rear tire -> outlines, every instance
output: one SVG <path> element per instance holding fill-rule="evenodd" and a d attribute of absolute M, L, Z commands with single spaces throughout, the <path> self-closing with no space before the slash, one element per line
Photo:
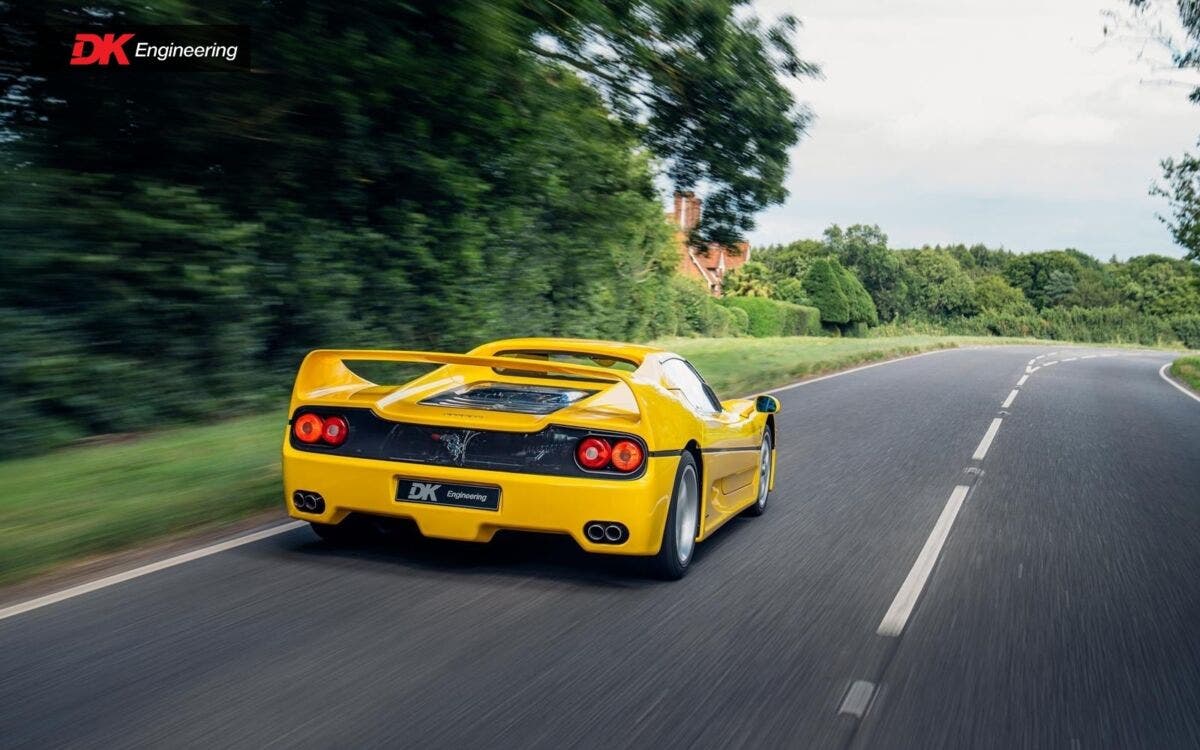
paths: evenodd
<path fill-rule="evenodd" d="M 694 555 L 701 508 L 699 473 L 694 458 L 686 450 L 681 457 L 677 471 L 669 512 L 665 523 L 659 552 L 650 561 L 650 570 L 655 577 L 665 580 L 679 580 L 686 574 Z"/>
<path fill-rule="evenodd" d="M 758 494 L 754 503 L 743 512 L 746 517 L 760 517 L 765 511 L 770 490 L 771 473 L 774 456 L 772 433 L 768 430 L 763 432 L 763 441 L 760 449 Z"/>

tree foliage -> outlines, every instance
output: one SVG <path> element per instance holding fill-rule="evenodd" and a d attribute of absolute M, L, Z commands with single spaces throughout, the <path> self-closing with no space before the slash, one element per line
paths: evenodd
<path fill-rule="evenodd" d="M 782 200 L 786 153 L 808 121 L 780 79 L 816 73 L 791 48 L 791 19 L 764 28 L 739 2 L 593 1 L 563 5 L 536 0 L 379 2 L 199 0 L 99 0 L 81 5 L 0 2 L 0 19 L 14 54 L 0 76 L 0 242 L 6 248 L 0 282 L 0 393 L 8 404 L 0 428 L 64 437 L 141 428 L 245 408 L 268 386 L 280 391 L 302 353 L 317 346 L 466 347 L 504 335 L 541 334 L 636 339 L 686 332 L 732 332 L 735 314 L 675 283 L 673 242 L 654 183 L 663 164 L 677 185 L 709 188 L 703 231 L 715 238 L 737 238 L 759 208 Z M 86 71 L 41 76 L 30 68 L 35 25 L 166 24 L 243 23 L 255 29 L 252 73 L 186 74 Z"/>

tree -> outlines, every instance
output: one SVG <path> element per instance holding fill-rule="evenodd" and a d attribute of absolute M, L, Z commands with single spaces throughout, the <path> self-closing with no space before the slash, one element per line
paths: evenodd
<path fill-rule="evenodd" d="M 774 297 L 779 300 L 795 304 L 812 306 L 812 302 L 804 290 L 803 282 L 799 278 L 790 277 L 784 279 L 776 284 Z"/>
<path fill-rule="evenodd" d="M 979 310 L 973 282 L 950 252 L 929 248 L 913 251 L 907 251 L 902 254 L 903 261 L 911 276 L 911 287 L 915 304 L 925 314 L 935 317 L 967 316 L 975 314 Z"/>
<path fill-rule="evenodd" d="M 835 269 L 840 273 L 839 283 L 848 301 L 849 315 L 849 322 L 870 325 L 877 325 L 879 320 L 876 308 L 870 296 L 853 271 L 842 266 L 834 260 Z"/>
<path fill-rule="evenodd" d="M 523 29 L 525 47 L 545 59 L 570 66 L 604 93 L 615 114 L 638 130 L 653 153 L 669 161 L 668 174 L 679 190 L 702 184 L 709 187 L 697 241 L 734 244 L 753 226 L 753 215 L 761 208 L 783 201 L 788 153 L 812 119 L 808 109 L 798 106 L 781 79 L 818 76 L 819 67 L 800 58 L 790 39 L 799 22 L 788 14 L 766 29 L 752 14 L 744 12 L 742 0 L 695 0 L 683 4 L 674 0 L 602 0 L 561 4 L 539 0 L 519 0 L 516 8 L 531 23 Z"/>
<path fill-rule="evenodd" d="M 835 261 L 823 258 L 819 258 L 813 261 L 803 281 L 804 290 L 813 305 L 820 309 L 822 322 L 828 323 L 844 324 L 850 322 L 850 304 L 841 286 L 839 273 L 834 266 Z"/>
<path fill-rule="evenodd" d="M 1013 287 L 999 274 L 990 274 L 975 280 L 975 290 L 979 308 L 983 311 L 995 312 L 1016 315 L 1034 314 L 1034 309 L 1020 290 Z"/>
<path fill-rule="evenodd" d="M 1177 244 L 1184 248 L 1187 260 L 1200 261 L 1200 157 L 1186 152 L 1181 157 L 1164 159 L 1161 163 L 1166 184 L 1152 187 L 1151 194 L 1165 197 L 1169 203 L 1171 217 L 1159 217 L 1168 227 Z M 1180 69 L 1200 70 L 1200 0 L 1175 0 L 1184 35 L 1184 39 L 1175 39 L 1160 26 L 1140 31 L 1164 46 L 1170 54 L 1174 65 Z M 1149 0 L 1130 0 L 1130 4 L 1140 12 L 1145 12 L 1154 4 Z M 1200 86 L 1192 88 L 1189 98 L 1194 103 L 1200 103 Z"/>
<path fill-rule="evenodd" d="M 1050 272 L 1043 291 L 1048 305 L 1058 306 L 1076 291 L 1076 277 L 1068 271 L 1060 270 L 1054 270 Z"/>
<path fill-rule="evenodd" d="M 1047 288 L 1053 273 L 1058 272 L 1066 273 L 1073 279 L 1078 277 L 1082 270 L 1079 260 L 1070 253 L 1063 251 L 1038 252 L 1015 256 L 1005 268 L 1004 274 L 1009 283 L 1021 290 L 1034 306 L 1040 310 L 1054 303 L 1047 294 Z"/>
<path fill-rule="evenodd" d="M 1157 185 L 1152 188 L 1151 193 L 1166 198 L 1169 202 L 1171 217 L 1159 217 L 1168 227 L 1176 243 L 1186 250 L 1186 259 L 1200 262 L 1200 158 L 1193 154 L 1186 153 L 1177 159 L 1168 158 L 1161 162 L 1166 186 Z"/>
<path fill-rule="evenodd" d="M 754 297 L 772 297 L 774 289 L 769 277 L 769 272 L 763 264 L 753 261 L 748 261 L 728 274 L 723 281 L 722 286 L 723 293 L 735 296 Z"/>
<path fill-rule="evenodd" d="M 907 311 L 908 283 L 903 263 L 887 248 L 887 237 L 877 225 L 853 225 L 844 230 L 834 224 L 824 231 L 826 249 L 846 267 L 852 270 L 870 295 L 879 316 L 886 320 L 894 320 Z"/>
<path fill-rule="evenodd" d="M 1200 314 L 1200 274 L 1186 262 L 1162 256 L 1148 255 L 1131 259 L 1118 270 L 1119 277 L 1123 280 L 1126 299 L 1135 309 L 1146 315 L 1165 316 Z"/>

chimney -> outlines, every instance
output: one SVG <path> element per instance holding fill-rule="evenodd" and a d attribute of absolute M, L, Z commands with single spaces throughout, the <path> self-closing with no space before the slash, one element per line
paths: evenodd
<path fill-rule="evenodd" d="M 673 219 L 676 226 L 683 232 L 688 233 L 696 227 L 700 219 L 701 201 L 692 191 L 676 192 L 674 196 Z"/>

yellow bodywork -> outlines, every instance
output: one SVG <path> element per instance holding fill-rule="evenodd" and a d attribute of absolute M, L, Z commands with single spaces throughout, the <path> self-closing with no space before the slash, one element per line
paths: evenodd
<path fill-rule="evenodd" d="M 722 401 L 720 412 L 701 413 L 694 409 L 664 371 L 661 363 L 679 356 L 653 347 L 609 342 L 547 338 L 494 341 L 464 355 L 386 350 L 318 350 L 309 354 L 299 370 L 291 398 L 289 417 L 302 407 L 368 408 L 382 420 L 443 427 L 533 434 L 550 425 L 640 436 L 648 448 L 645 472 L 635 479 L 549 475 L 355 457 L 296 449 L 285 430 L 282 456 L 285 502 L 293 518 L 335 525 L 352 512 L 412 519 L 426 536 L 485 543 L 500 529 L 568 534 L 585 550 L 606 554 L 653 555 L 659 551 L 682 450 L 690 450 L 699 457 L 703 503 L 697 539 L 702 540 L 757 499 L 760 446 L 771 415 L 757 411 L 753 398 Z M 547 415 L 421 404 L 420 400 L 453 388 L 483 381 L 563 387 L 565 377 L 587 379 L 605 386 L 598 393 Z M 498 511 L 396 501 L 397 483 L 404 479 L 501 488 Z M 346 364 L 361 361 L 423 363 L 441 366 L 403 385 L 380 385 L 362 378 Z M 631 364 L 629 370 L 535 359 L 514 359 L 501 353 L 535 351 L 608 357 Z M 584 524 L 598 520 L 624 523 L 629 531 L 628 541 L 618 545 L 591 542 L 584 533 Z M 296 489 L 321 493 L 326 507 L 320 514 L 299 511 L 289 500 Z"/>

